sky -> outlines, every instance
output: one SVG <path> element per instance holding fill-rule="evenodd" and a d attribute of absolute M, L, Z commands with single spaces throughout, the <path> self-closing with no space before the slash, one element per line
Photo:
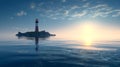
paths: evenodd
<path fill-rule="evenodd" d="M 75 35 L 75 33 L 81 34 L 82 30 L 89 28 L 88 32 L 92 32 L 89 30 L 92 29 L 96 30 L 96 32 L 107 32 L 100 35 L 106 34 L 111 34 L 108 36 L 115 35 L 118 37 L 120 30 L 120 8 L 120 0 L 0 0 L 0 32 L 1 36 L 8 34 L 16 33 L 19 31 L 25 32 L 26 31 L 34 31 L 34 23 L 36 18 L 40 19 L 39 20 L 39 26 L 40 30 L 44 30 L 44 29 L 51 32 L 59 34 L 57 33 L 63 34 L 68 33 L 72 34 L 69 36 L 74 35 Z M 88 34 L 92 34 L 94 33 L 90 33 Z M 77 32 L 74 31 L 76 30 Z M 78 28 L 79 26 L 79 30 Z M 76 36 L 72 36 L 74 37 Z M 102 36 L 98 36 L 100 37 Z M 84 26 L 86 27 L 83 27 Z M 84 28 L 81 28 L 82 27 Z M 81 33 L 78 33 L 79 32 Z M 116 33 L 113 33 L 114 32 Z"/>

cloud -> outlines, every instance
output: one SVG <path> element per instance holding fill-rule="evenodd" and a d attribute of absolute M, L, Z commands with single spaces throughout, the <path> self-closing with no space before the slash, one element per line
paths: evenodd
<path fill-rule="evenodd" d="M 112 17 L 116 17 L 120 16 L 120 12 L 116 13 L 118 14 L 112 15 Z"/>
<path fill-rule="evenodd" d="M 51 3 L 49 3 L 47 4 L 45 2 L 37 3 L 31 3 L 31 9 L 33 9 L 38 12 L 43 14 L 39 16 L 41 16 L 47 17 L 54 19 L 61 17 L 66 18 L 64 19 L 69 18 L 73 18 L 74 20 L 74 17 L 78 17 L 81 18 L 82 16 L 86 16 L 91 18 L 104 17 L 104 18 L 107 17 L 116 17 L 120 16 L 120 11 L 117 9 L 115 9 L 107 4 L 99 4 L 101 3 L 97 4 L 99 3 L 95 4 L 92 4 L 92 2 L 88 2 L 88 0 L 81 0 L 81 1 L 85 1 L 87 2 L 82 2 L 83 4 L 84 5 L 79 4 L 71 3 L 73 4 L 62 5 L 60 8 L 57 4 L 55 7 L 53 5 L 51 9 Z M 27 14 L 26 12 L 22 11 L 16 14 L 19 16 L 22 16 Z M 61 0 L 61 2 L 67 2 L 67 0 Z M 47 5 L 48 7 L 45 8 L 46 4 Z M 55 17 L 55 18 L 51 18 L 53 17 Z"/>
<path fill-rule="evenodd" d="M 23 11 L 18 12 L 17 15 L 18 16 L 26 16 L 28 14 L 26 12 L 22 10 Z"/>
<path fill-rule="evenodd" d="M 66 2 L 66 0 L 62 0 L 62 2 Z"/>
<path fill-rule="evenodd" d="M 65 10 L 64 15 L 66 15 L 66 17 L 69 13 L 69 11 L 67 10 Z"/>
<path fill-rule="evenodd" d="M 95 9 L 104 7 L 108 7 L 107 6 L 106 4 L 99 4 L 91 8 Z"/>
<path fill-rule="evenodd" d="M 74 17 L 81 17 L 86 15 L 90 17 L 94 18 L 99 17 L 106 17 L 110 16 L 115 12 L 112 7 L 111 7 L 106 4 L 102 4 L 92 5 L 89 3 L 85 3 L 82 7 L 76 6 L 76 5 L 72 7 L 71 6 L 71 11 L 72 9 L 74 13 L 75 11 L 73 10 L 77 8 L 79 9 L 77 10 L 83 9 L 83 12 L 77 13 L 80 11 L 76 11 L 78 12 L 71 16 Z M 119 16 L 119 12 L 117 13 L 115 13 L 117 14 L 112 16 L 116 17 L 114 16 Z M 89 15 L 87 15 L 87 14 L 88 14 Z"/>
<path fill-rule="evenodd" d="M 87 11 L 82 11 L 84 12 L 74 14 L 72 17 L 81 17 L 86 15 L 87 13 Z"/>
<path fill-rule="evenodd" d="M 33 9 L 37 6 L 36 5 L 35 3 L 31 3 L 30 8 Z"/>
<path fill-rule="evenodd" d="M 81 7 L 78 7 L 80 6 L 75 5 L 71 7 L 71 10 L 73 10 Z"/>
<path fill-rule="evenodd" d="M 73 10 L 81 7 L 78 7 L 80 6 L 75 5 L 71 7 L 71 10 Z"/>
<path fill-rule="evenodd" d="M 112 15 L 112 17 L 116 17 L 120 16 L 120 10 L 115 10 L 115 13 L 117 14 Z"/>
<path fill-rule="evenodd" d="M 105 13 L 101 12 L 95 12 L 92 17 L 95 18 L 99 16 L 102 17 L 106 17 L 108 16 L 103 14 Z"/>
<path fill-rule="evenodd" d="M 83 7 L 89 7 L 90 3 L 85 3 L 87 4 L 83 5 Z"/>
<path fill-rule="evenodd" d="M 95 6 L 94 6 L 88 9 L 90 9 L 89 13 L 90 12 L 89 14 L 91 14 L 93 18 L 100 17 L 107 17 L 111 15 L 114 11 L 113 12 L 113 8 L 110 7 L 106 4 L 99 4 Z"/>
<path fill-rule="evenodd" d="M 102 11 L 104 12 L 100 11 L 102 12 L 98 11 L 97 13 L 97 11 L 91 16 L 94 18 L 99 16 L 102 17 L 106 17 L 110 15 L 112 13 L 114 12 L 112 11 L 105 11 L 107 12 Z"/>

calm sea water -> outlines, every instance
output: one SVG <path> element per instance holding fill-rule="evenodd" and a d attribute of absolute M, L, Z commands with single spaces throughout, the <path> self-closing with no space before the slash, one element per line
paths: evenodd
<path fill-rule="evenodd" d="M 95 42 L 94 45 L 90 45 L 88 46 L 81 44 L 81 42 L 69 40 L 55 39 L 54 40 L 50 38 L 45 39 L 31 38 L 21 38 L 23 39 L 10 40 L 0 41 L 0 67 L 120 67 L 120 42 L 119 40 L 115 41 L 105 41 Z"/>

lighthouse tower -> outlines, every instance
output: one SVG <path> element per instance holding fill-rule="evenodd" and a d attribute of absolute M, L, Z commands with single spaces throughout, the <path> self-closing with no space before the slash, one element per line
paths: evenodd
<path fill-rule="evenodd" d="M 38 23 L 39 23 L 38 19 L 36 19 L 35 24 L 35 32 L 39 32 L 39 30 Z"/>

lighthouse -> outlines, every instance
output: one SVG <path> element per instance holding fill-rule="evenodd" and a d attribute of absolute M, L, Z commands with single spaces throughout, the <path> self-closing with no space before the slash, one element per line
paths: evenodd
<path fill-rule="evenodd" d="M 22 36 L 27 37 L 31 37 L 40 38 L 44 38 L 52 36 L 57 36 L 54 34 L 49 34 L 51 33 L 44 31 L 46 30 L 40 31 L 39 32 L 39 28 L 38 24 L 39 22 L 37 18 L 35 21 L 35 30 L 34 31 L 30 31 L 29 33 L 29 31 L 24 33 L 18 32 L 19 33 L 15 35 L 19 37 L 24 37 Z M 36 38 L 36 40 L 36 45 L 38 42 Z"/>
<path fill-rule="evenodd" d="M 39 23 L 38 19 L 36 19 L 35 24 L 35 32 L 39 32 L 39 30 L 38 23 Z"/>

